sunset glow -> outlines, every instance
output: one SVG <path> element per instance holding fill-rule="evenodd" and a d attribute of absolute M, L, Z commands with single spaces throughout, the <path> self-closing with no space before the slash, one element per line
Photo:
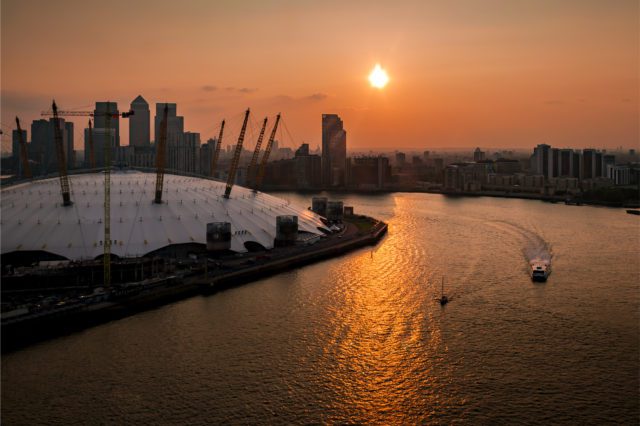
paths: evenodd
<path fill-rule="evenodd" d="M 321 142 L 317 118 L 324 113 L 338 113 L 349 125 L 349 149 L 360 150 L 402 147 L 422 148 L 486 146 L 527 149 L 541 141 L 559 146 L 630 147 L 637 146 L 639 79 L 637 2 L 621 2 L 619 7 L 611 7 L 608 2 L 477 2 L 465 0 L 452 6 L 449 2 L 405 1 L 402 8 L 393 2 L 378 2 L 363 9 L 359 3 L 257 2 L 188 2 L 190 6 L 153 0 L 98 2 L 71 0 L 38 3 L 38 13 L 32 13 L 33 1 L 2 1 L 2 148 L 11 151 L 11 127 L 16 115 L 29 124 L 56 99 L 61 109 L 83 109 L 97 101 L 112 100 L 123 109 L 140 94 L 151 104 L 175 101 L 189 131 L 200 132 L 203 141 L 216 136 L 216 126 L 223 117 L 241 115 L 249 106 L 257 117 L 282 113 L 297 144 L 304 141 L 316 148 Z M 75 138 L 76 149 L 83 149 L 84 120 L 70 118 L 80 130 Z M 53 50 L 46 42 L 49 33 L 66 42 Z M 128 121 L 121 123 L 122 145 L 128 145 Z M 236 25 L 240 15 L 247 25 Z M 95 40 L 105 38 L 97 49 Z M 135 38 L 128 34 L 135 27 Z M 165 60 L 170 49 L 172 60 Z"/>

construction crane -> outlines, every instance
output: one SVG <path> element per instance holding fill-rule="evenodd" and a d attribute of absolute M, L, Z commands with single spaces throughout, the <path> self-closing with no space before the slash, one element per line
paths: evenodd
<path fill-rule="evenodd" d="M 248 171 L 248 175 L 251 174 L 251 180 L 255 186 L 255 178 L 257 175 L 255 168 L 256 167 L 263 138 L 265 132 L 268 119 L 269 118 L 265 117 L 254 151 L 250 164 L 247 170 Z"/>
<path fill-rule="evenodd" d="M 230 195 L 233 186 L 241 152 L 247 124 L 250 112 L 247 108 L 245 115 L 244 120 L 238 140 L 235 151 L 233 159 L 229 170 L 227 182 L 225 191 L 224 198 L 228 199 Z"/>
<path fill-rule="evenodd" d="M 218 139 L 212 159 L 211 165 L 210 176 L 214 178 L 214 172 L 216 167 L 220 152 L 221 148 L 223 133 L 225 125 L 225 120 L 222 120 L 221 126 Z"/>
<path fill-rule="evenodd" d="M 105 181 L 104 194 L 104 229 L 103 258 L 104 274 L 103 285 L 106 289 L 111 283 L 111 269 L 110 265 L 111 255 L 110 210 L 110 172 L 111 150 L 110 136 L 111 128 L 111 119 L 120 117 L 127 118 L 134 114 L 133 110 L 119 114 L 109 111 L 110 102 L 107 102 L 107 110 L 103 112 L 83 111 L 58 111 L 54 100 L 51 112 L 42 112 L 41 116 L 49 116 L 53 115 L 54 119 L 55 136 L 63 199 L 63 206 L 71 205 L 69 193 L 69 184 L 64 157 L 64 153 L 62 137 L 62 132 L 59 125 L 59 116 L 88 116 L 93 117 L 97 116 L 105 118 L 106 134 L 106 139 L 104 145 L 104 163 L 105 167 L 104 176 Z M 64 202 L 68 199 L 68 205 Z"/>
<path fill-rule="evenodd" d="M 160 132 L 156 155 L 156 185 L 154 203 L 158 204 L 162 204 L 162 196 L 164 175 L 166 142 L 168 129 L 168 104 L 165 104 L 163 112 L 163 117 L 160 126 Z"/>
<path fill-rule="evenodd" d="M 28 178 L 32 177 L 28 160 L 28 156 L 26 142 L 23 137 L 22 131 L 19 119 L 16 115 L 16 122 L 19 142 L 20 148 L 20 155 L 23 168 L 23 177 Z"/>
<path fill-rule="evenodd" d="M 92 123 L 90 119 L 88 120 L 89 132 L 89 137 L 88 141 L 89 153 L 90 168 L 95 169 L 96 167 L 94 151 L 93 138 Z"/>
<path fill-rule="evenodd" d="M 256 192 L 261 185 L 263 180 L 266 169 L 266 165 L 271 151 L 280 119 L 281 116 L 279 112 L 276 118 L 276 120 L 266 147 L 260 165 L 254 187 L 254 192 Z"/>

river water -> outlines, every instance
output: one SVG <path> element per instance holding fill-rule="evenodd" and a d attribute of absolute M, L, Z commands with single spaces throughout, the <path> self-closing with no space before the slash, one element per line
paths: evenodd
<path fill-rule="evenodd" d="M 207 297 L 196 297 L 23 349 L 2 357 L 2 424 L 216 424 L 341 423 L 402 424 L 460 422 L 465 424 L 562 423 L 571 424 L 638 423 L 640 419 L 639 397 L 640 341 L 640 218 L 616 209 L 569 206 L 526 200 L 483 198 L 450 198 L 429 194 L 397 194 L 370 196 L 335 194 L 358 211 L 389 222 L 389 233 L 379 245 Z M 528 261 L 535 258 L 551 260 L 552 273 L 546 284 L 532 283 L 528 275 Z M 437 303 L 443 275 L 451 302 L 443 308 Z M 293 202 L 309 206 L 310 195 L 278 194 Z"/>

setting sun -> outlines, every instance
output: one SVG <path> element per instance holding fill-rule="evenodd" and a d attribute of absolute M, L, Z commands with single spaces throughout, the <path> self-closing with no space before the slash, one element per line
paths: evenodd
<path fill-rule="evenodd" d="M 383 88 L 388 84 L 389 78 L 385 70 L 381 68 L 380 64 L 376 64 L 376 65 L 369 76 L 369 81 L 372 86 L 379 89 Z"/>

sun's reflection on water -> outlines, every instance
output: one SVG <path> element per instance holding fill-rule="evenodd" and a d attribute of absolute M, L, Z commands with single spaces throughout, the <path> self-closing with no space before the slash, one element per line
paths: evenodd
<path fill-rule="evenodd" d="M 446 365 L 447 348 L 443 341 L 441 328 L 442 310 L 433 298 L 433 289 L 429 282 L 432 272 L 427 262 L 427 247 L 408 244 L 406 236 L 395 232 L 395 217 L 390 223 L 389 237 L 374 251 L 364 250 L 343 264 L 338 274 L 349 274 L 344 286 L 337 286 L 331 321 L 331 337 L 325 340 L 324 355 L 329 369 L 333 390 L 342 396 L 335 399 L 336 412 L 349 413 L 349 417 L 365 422 L 381 423 L 402 421 L 417 406 L 434 413 L 447 405 L 436 389 L 450 381 L 451 368 Z M 408 281 L 424 285 L 405 285 Z M 404 208 L 400 204 L 396 209 Z"/>

